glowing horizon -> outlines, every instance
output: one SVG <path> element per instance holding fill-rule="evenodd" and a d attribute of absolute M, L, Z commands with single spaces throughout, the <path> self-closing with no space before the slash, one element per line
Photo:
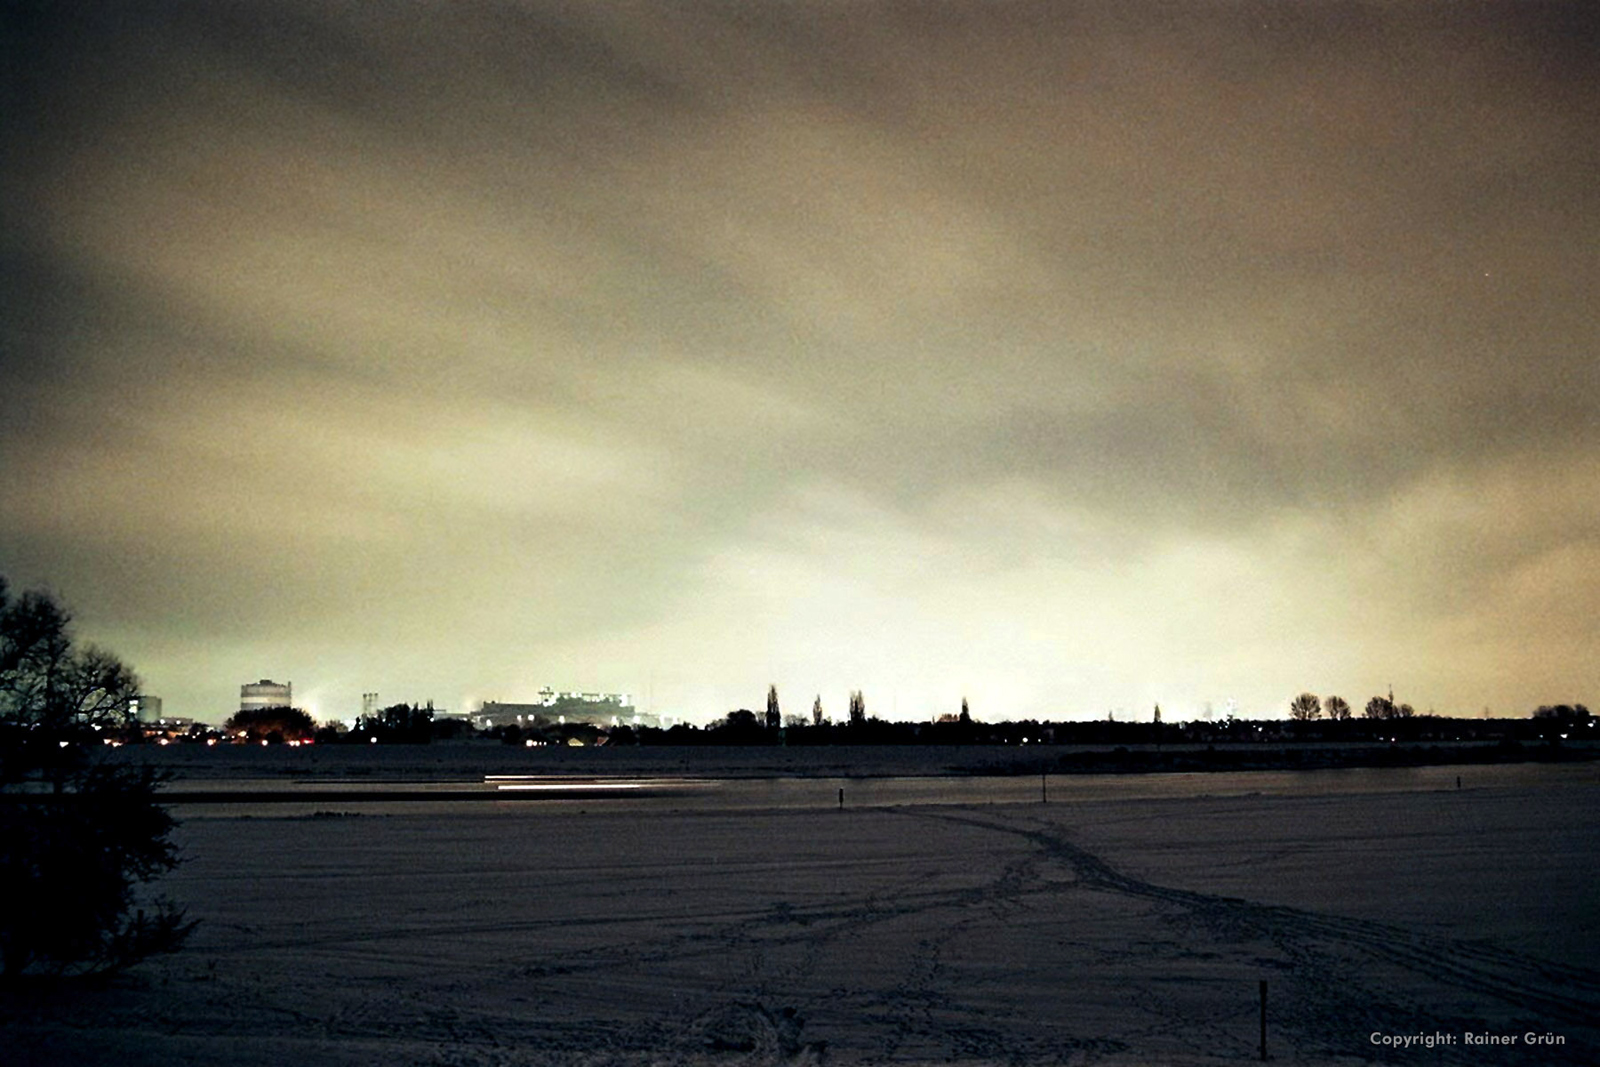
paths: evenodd
<path fill-rule="evenodd" d="M 601 8 L 489 3 L 455 11 L 253 3 L 226 9 L 135 0 L 115 12 L 50 10 L 11 24 L 1 135 L 0 570 L 15 588 L 49 586 L 77 613 L 79 633 L 124 657 L 173 715 L 220 722 L 245 680 L 288 676 L 327 718 L 348 718 L 374 689 L 397 701 L 530 698 L 546 682 L 633 693 L 643 709 L 704 722 L 761 702 L 769 682 L 802 714 L 817 694 L 836 719 L 856 688 L 880 717 L 924 718 L 970 702 L 985 719 L 1223 714 L 1277 718 L 1301 690 L 1362 702 L 1391 688 L 1419 710 L 1474 717 L 1594 699 L 1600 631 L 1600 359 L 1593 115 L 1600 103 L 1588 17 L 1560 5 L 1398 6 L 944 4 Z"/>

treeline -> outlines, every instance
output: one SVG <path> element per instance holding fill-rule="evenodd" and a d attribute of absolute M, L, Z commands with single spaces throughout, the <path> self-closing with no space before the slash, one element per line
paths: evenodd
<path fill-rule="evenodd" d="M 226 721 L 224 730 L 235 738 L 252 742 L 285 743 L 426 743 L 435 740 L 447 740 L 477 734 L 470 724 L 459 719 L 437 717 L 431 702 L 425 705 L 395 704 L 357 719 L 354 727 L 348 730 L 340 723 L 318 724 L 303 708 L 273 707 L 241 710 Z"/>
<path fill-rule="evenodd" d="M 929 722 L 887 721 L 870 717 L 844 723 L 793 723 L 777 728 L 742 709 L 704 728 L 681 724 L 668 729 L 619 727 L 611 729 L 607 743 L 649 745 L 1033 745 L 1114 746 L 1209 745 L 1237 743 L 1449 744 L 1460 743 L 1558 743 L 1568 740 L 1600 741 L 1600 731 L 1580 704 L 1571 716 L 1537 714 L 1529 719 L 1469 719 L 1413 714 L 1406 717 L 1268 721 L 1233 719 L 1171 723 L 1104 720 L 1063 722 L 1028 720 L 987 723 L 968 718 Z"/>
<path fill-rule="evenodd" d="M 430 705 L 396 704 L 359 719 L 352 730 L 337 724 L 318 724 L 301 708 L 271 708 L 242 711 L 228 720 L 223 736 L 257 743 L 419 743 L 480 737 L 518 745 L 694 746 L 963 745 L 1184 746 L 1272 742 L 1277 743 L 1405 744 L 1542 743 L 1556 745 L 1566 741 L 1600 741 L 1596 721 L 1583 704 L 1541 706 L 1525 719 L 1468 719 L 1417 713 L 1385 696 L 1372 698 L 1362 715 L 1321 718 L 1304 713 L 1311 695 L 1302 693 L 1291 707 L 1291 718 L 1280 720 L 1221 719 L 1164 724 L 1155 708 L 1150 720 L 1043 721 L 1030 719 L 991 723 L 974 720 L 967 711 L 929 722 L 888 721 L 868 716 L 854 700 L 849 721 L 833 722 L 820 717 L 780 719 L 771 703 L 763 716 L 742 708 L 707 726 L 681 724 L 665 727 L 580 723 L 508 724 L 481 731 L 462 718 L 437 716 Z"/>

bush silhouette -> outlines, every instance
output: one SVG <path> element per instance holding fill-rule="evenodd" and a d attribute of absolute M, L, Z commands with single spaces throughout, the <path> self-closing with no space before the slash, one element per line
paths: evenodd
<path fill-rule="evenodd" d="M 152 900 L 149 912 L 137 906 L 137 887 L 176 866 L 179 856 L 169 837 L 175 823 L 155 798 L 161 776 L 150 770 L 106 765 L 97 760 L 102 732 L 127 726 L 139 682 L 133 672 L 103 650 L 74 648 L 67 615 L 48 595 L 30 592 L 12 600 L 0 578 L 0 885 L 4 885 L 8 904 L 0 913 L 0 973 L 8 982 L 35 976 L 80 976 L 112 973 L 153 953 L 178 948 L 193 926 L 171 903 Z"/>

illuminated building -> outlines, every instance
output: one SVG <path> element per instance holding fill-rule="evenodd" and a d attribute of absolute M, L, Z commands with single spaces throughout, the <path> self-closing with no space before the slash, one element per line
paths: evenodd
<path fill-rule="evenodd" d="M 473 724 L 480 729 L 511 725 L 527 726 L 588 725 L 604 728 L 621 725 L 656 725 L 655 716 L 639 714 L 628 694 L 596 693 L 559 693 L 546 689 L 540 692 L 540 703 L 526 704 L 485 701 L 471 717 Z"/>
<path fill-rule="evenodd" d="M 292 707 L 291 683 L 277 683 L 267 679 L 262 679 L 255 683 L 248 683 L 241 686 L 240 708 L 241 712 L 278 707 Z"/>

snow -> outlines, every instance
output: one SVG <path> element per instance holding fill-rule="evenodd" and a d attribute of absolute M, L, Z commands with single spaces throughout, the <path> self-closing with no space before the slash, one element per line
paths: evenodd
<path fill-rule="evenodd" d="M 1516 773 L 1469 772 L 1466 788 L 1404 772 L 1306 780 L 1248 795 L 1238 785 L 1279 780 L 1235 775 L 1115 796 L 1052 779 L 1052 801 L 974 802 L 971 782 L 950 785 L 957 802 L 870 807 L 860 790 L 842 812 L 826 782 L 744 782 L 684 799 L 325 806 L 320 814 L 227 805 L 179 807 L 187 862 L 161 885 L 202 923 L 185 952 L 148 963 L 103 990 L 3 1000 L 8 1064 L 436 1064 L 440 1065 L 673 1064 L 1223 1064 L 1257 1059 L 1259 981 L 1268 980 L 1269 1052 L 1278 1063 L 1600 1063 L 1600 981 L 1594 870 L 1600 778 L 1591 767 L 1546 767 Z M 1372 1044 L 1372 1034 L 1519 1034 L 1516 1046 L 1403 1048 Z M 1527 1032 L 1558 1034 L 1566 1044 L 1526 1048 Z"/>

